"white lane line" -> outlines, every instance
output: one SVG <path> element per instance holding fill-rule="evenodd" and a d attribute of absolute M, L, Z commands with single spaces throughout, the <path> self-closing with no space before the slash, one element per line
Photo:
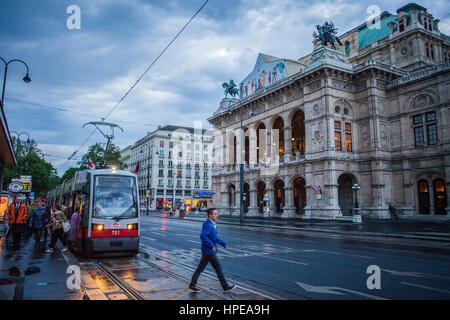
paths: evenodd
<path fill-rule="evenodd" d="M 306 265 L 306 266 L 310 264 L 306 263 L 305 263 L 294 261 L 278 258 L 272 257 L 265 255 L 255 255 L 258 256 L 265 258 L 276 260 L 282 261 L 290 263 L 302 265 Z"/>
<path fill-rule="evenodd" d="M 405 272 L 392 270 L 386 269 L 380 269 L 383 271 L 394 275 L 401 276 L 419 277 L 426 278 L 437 278 L 446 280 L 450 280 L 450 278 L 448 277 L 432 274 L 427 274 L 419 272 Z"/>
<path fill-rule="evenodd" d="M 348 253 L 335 252 L 322 250 L 312 249 L 306 249 L 304 250 L 299 250 L 302 252 L 315 252 L 313 251 L 338 255 L 343 255 L 356 257 L 368 259 L 375 259 L 372 257 L 359 255 L 347 254 Z"/>
<path fill-rule="evenodd" d="M 401 284 L 417 287 L 429 290 L 443 293 L 450 294 L 450 291 L 434 288 L 420 285 L 407 282 L 401 282 Z"/>
<path fill-rule="evenodd" d="M 140 235 L 142 236 L 139 237 L 152 241 L 156 241 L 156 239 L 145 236 Z"/>

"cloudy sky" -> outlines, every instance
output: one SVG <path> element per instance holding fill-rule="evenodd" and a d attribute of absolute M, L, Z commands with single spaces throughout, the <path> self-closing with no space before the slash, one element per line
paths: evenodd
<path fill-rule="evenodd" d="M 26 85 L 22 80 L 26 68 L 17 62 L 9 64 L 5 98 L 5 111 L 11 131 L 26 132 L 37 141 L 47 160 L 52 162 L 61 176 L 67 168 L 76 165 L 76 161 L 67 161 L 68 157 L 82 145 L 93 130 L 92 126 L 83 128 L 84 123 L 101 120 L 118 102 L 184 25 L 203 4 L 206 0 L 2 0 L 0 15 L 0 56 L 7 60 L 22 59 L 29 65 L 32 82 Z M 341 34 L 365 22 L 372 13 L 368 8 L 374 5 L 396 15 L 396 9 L 410 2 L 405 0 L 360 1 L 348 0 L 323 1 L 275 0 L 210 0 L 203 9 L 179 37 L 107 119 L 121 126 L 125 132 L 117 131 L 114 143 L 123 149 L 160 125 L 170 124 L 194 127 L 194 121 L 202 121 L 204 129 L 211 127 L 206 119 L 216 110 L 223 95 L 222 82 L 233 78 L 237 84 L 251 72 L 259 52 L 283 58 L 297 59 L 311 52 L 314 25 L 331 19 Z M 440 31 L 450 35 L 450 20 L 447 0 L 426 0 L 418 3 L 440 20 Z M 66 22 L 72 16 L 65 11 L 73 4 L 80 8 L 80 29 L 69 29 Z M 73 158 L 80 159 L 90 144 L 106 141 L 97 131 Z"/>

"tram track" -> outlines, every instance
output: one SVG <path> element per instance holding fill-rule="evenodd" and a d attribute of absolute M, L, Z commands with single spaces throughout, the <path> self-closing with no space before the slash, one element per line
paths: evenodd
<path fill-rule="evenodd" d="M 138 256 L 135 258 L 145 263 L 150 266 L 166 273 L 172 277 L 188 285 L 190 284 L 190 279 L 188 279 L 176 273 L 166 270 L 163 268 L 142 257 Z M 219 294 L 208 289 L 207 287 L 197 284 L 197 286 L 201 291 L 220 300 L 235 300 L 231 298 L 224 295 Z"/>
<path fill-rule="evenodd" d="M 104 265 L 104 263 L 111 260 L 107 259 L 104 260 L 100 259 L 98 260 L 92 259 L 84 262 L 89 263 L 97 269 L 107 278 L 113 283 L 128 297 L 134 300 L 148 300 L 144 295 L 127 283 L 117 275 L 110 269 Z M 156 269 L 166 274 L 170 277 L 175 279 L 183 283 L 187 286 L 190 284 L 190 280 L 174 272 L 169 271 L 146 259 L 140 256 L 135 256 L 134 258 L 144 263 L 148 266 L 152 268 Z M 219 300 L 234 300 L 233 298 L 228 296 L 222 295 L 213 291 L 206 287 L 201 285 L 197 285 L 200 289 L 204 293 Z"/>
<path fill-rule="evenodd" d="M 286 298 L 277 295 L 261 292 L 261 289 L 256 289 L 249 288 L 247 284 L 243 284 L 237 281 L 233 281 L 241 290 L 253 294 L 260 296 L 262 298 L 269 300 L 283 300 Z M 145 256 L 152 256 L 158 259 L 185 269 L 191 272 L 196 271 L 190 266 L 188 266 L 183 263 L 177 262 L 162 256 L 153 251 L 151 251 L 147 248 L 141 247 L 140 252 Z M 141 260 L 145 260 L 144 262 L 151 264 L 163 271 L 167 272 L 167 271 L 147 260 L 141 257 L 136 257 Z M 191 279 L 188 279 L 174 273 L 177 276 L 183 279 L 182 281 L 189 285 Z M 226 299 L 227 300 L 234 300 L 232 297 L 224 296 L 213 292 L 213 294 Z M 212 279 L 216 278 L 208 272 L 204 270 L 204 275 Z M 206 292 L 211 291 L 197 283 L 197 287 Z"/>
<path fill-rule="evenodd" d="M 129 285 L 118 276 L 115 274 L 110 270 L 103 265 L 101 261 L 95 260 L 91 260 L 90 262 L 94 265 L 107 277 L 121 289 L 128 296 L 135 300 L 145 300 L 145 297 L 131 286 Z"/>

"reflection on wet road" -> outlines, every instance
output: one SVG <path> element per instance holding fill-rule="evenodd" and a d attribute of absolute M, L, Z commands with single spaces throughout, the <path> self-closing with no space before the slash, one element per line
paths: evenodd
<path fill-rule="evenodd" d="M 341 235 L 324 235 L 320 236 L 297 232 L 273 231 L 269 229 L 218 224 L 218 235 L 228 243 L 227 249 L 219 248 L 218 254 L 226 277 L 232 281 L 237 281 L 287 299 L 372 299 L 448 299 L 450 287 L 450 260 L 447 249 L 438 243 L 435 248 L 422 246 L 420 242 L 401 243 L 389 239 L 373 241 L 369 238 L 352 239 Z M 195 268 L 201 256 L 199 235 L 201 230 L 201 222 L 155 217 L 141 217 L 141 244 L 154 253 L 159 254 L 179 263 Z M 369 289 L 367 283 L 371 274 L 367 273 L 368 267 L 374 265 L 380 267 L 381 289 Z M 420 272 L 425 277 L 412 277 L 406 272 Z M 216 275 L 209 265 L 206 270 L 212 275 Z M 383 270 L 393 270 L 401 273 L 388 272 Z"/>

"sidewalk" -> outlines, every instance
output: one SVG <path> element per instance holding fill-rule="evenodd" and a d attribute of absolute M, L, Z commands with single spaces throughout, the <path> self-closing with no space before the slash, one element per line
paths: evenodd
<path fill-rule="evenodd" d="M 333 221 L 327 220 L 306 220 L 298 218 L 291 219 L 254 217 L 244 217 L 244 226 L 251 226 L 278 229 L 282 229 L 308 231 L 332 233 L 337 234 L 343 234 L 405 238 L 426 240 L 445 241 L 450 242 L 450 221 L 426 221 L 402 220 L 395 222 L 388 220 L 369 220 L 363 218 L 363 222 L 358 224 L 353 222 L 337 220 Z M 240 225 L 240 216 L 219 216 L 217 223 L 227 224 Z M 201 212 L 196 214 L 192 213 L 184 217 L 185 220 L 198 221 L 204 221 L 207 217 L 205 212 Z M 178 219 L 178 217 L 167 217 L 169 215 L 154 211 L 149 216 L 165 217 L 173 219 Z M 143 216 L 146 216 L 144 212 Z"/>
<path fill-rule="evenodd" d="M 20 249 L 14 250 L 12 247 L 12 234 L 8 240 L 4 236 L 4 232 L 0 231 L 0 300 L 81 300 L 83 296 L 81 290 L 68 290 L 67 283 L 68 278 L 71 274 L 66 273 L 68 264 L 57 244 L 54 253 L 45 253 L 49 239 L 45 244 L 42 237 L 40 246 L 35 246 L 33 236 L 21 241 Z"/>

